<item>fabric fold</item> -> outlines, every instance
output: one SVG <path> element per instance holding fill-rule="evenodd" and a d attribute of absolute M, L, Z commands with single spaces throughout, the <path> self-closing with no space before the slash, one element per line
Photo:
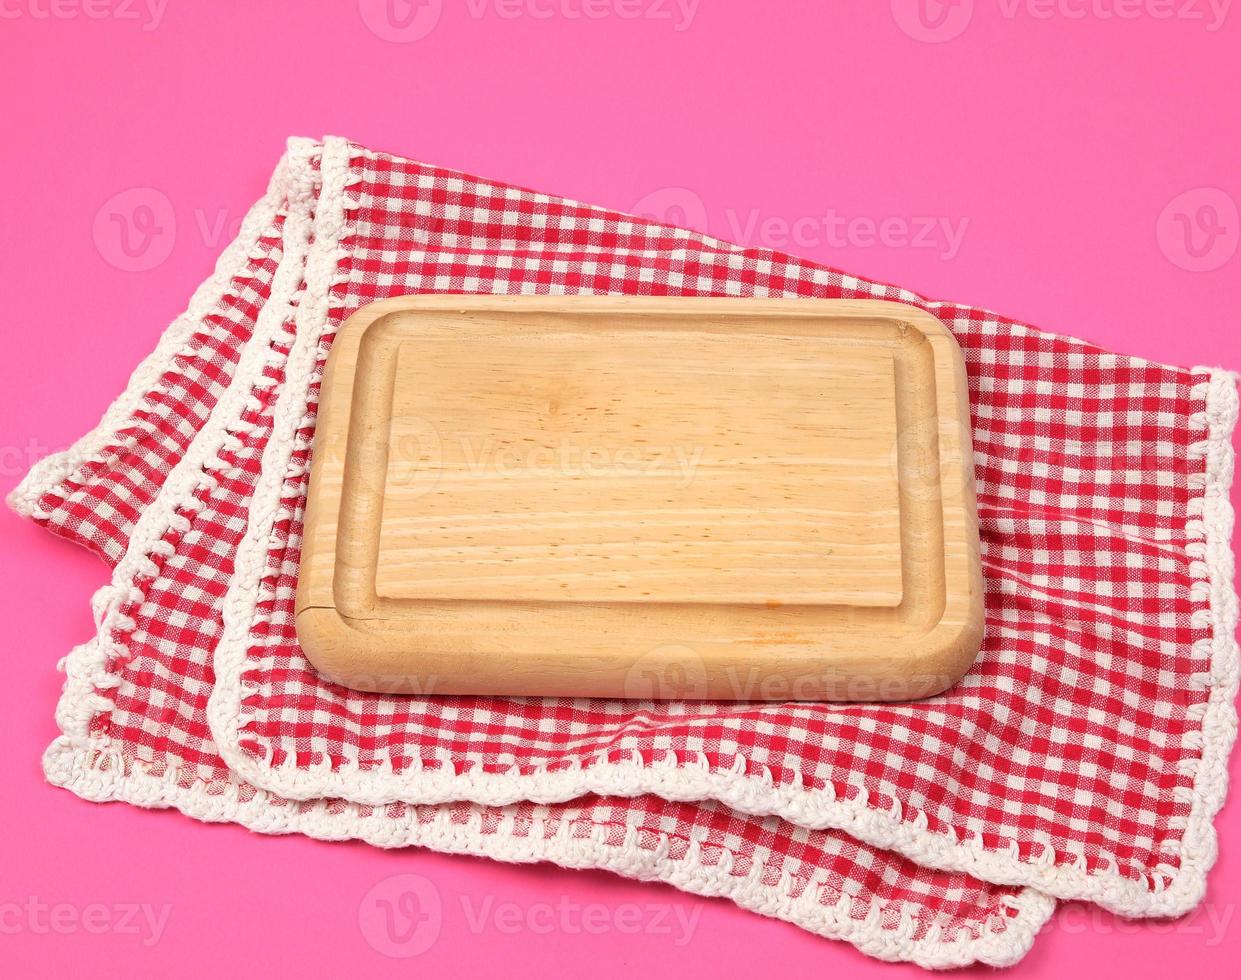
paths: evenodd
<path fill-rule="evenodd" d="M 237 237 L 223 250 L 210 277 L 196 290 L 183 313 L 162 333 L 156 348 L 133 372 L 125 389 L 94 428 L 67 449 L 42 458 L 7 497 L 7 504 L 15 511 L 38 522 L 56 534 L 87 547 L 112 565 L 118 560 L 141 513 L 154 500 L 168 474 L 231 383 L 238 355 L 250 338 L 258 314 L 269 299 L 272 279 L 282 259 L 283 224 L 287 215 L 287 173 L 291 155 L 304 154 L 309 141 L 293 139 L 290 150 L 279 161 L 263 197 L 244 215 Z"/>

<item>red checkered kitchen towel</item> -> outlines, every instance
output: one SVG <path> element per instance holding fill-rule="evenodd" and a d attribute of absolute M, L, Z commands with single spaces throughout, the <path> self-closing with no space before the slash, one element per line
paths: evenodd
<path fill-rule="evenodd" d="M 730 900 L 880 956 L 935 967 L 1019 960 L 1060 899 L 1090 900 L 1126 916 L 1181 915 L 1202 900 L 1236 727 L 1238 660 L 1229 495 L 1237 395 L 1231 374 L 1153 364 L 1045 333 L 979 309 L 938 302 L 783 255 L 328 140 L 293 140 L 272 181 L 218 266 L 97 428 L 66 452 L 41 461 L 9 498 L 16 510 L 101 554 L 113 575 L 94 600 L 98 634 L 67 656 L 58 737 L 44 757 L 48 779 L 86 798 L 175 808 L 203 820 L 238 822 L 254 829 L 604 869 Z M 704 703 L 396 696 L 354 693 L 318 678 L 295 642 L 293 600 L 319 377 L 336 328 L 360 306 L 392 295 L 441 292 L 886 298 L 928 309 L 953 329 L 967 361 L 986 590 L 986 638 L 980 659 L 962 683 L 941 696 L 913 704 Z"/>

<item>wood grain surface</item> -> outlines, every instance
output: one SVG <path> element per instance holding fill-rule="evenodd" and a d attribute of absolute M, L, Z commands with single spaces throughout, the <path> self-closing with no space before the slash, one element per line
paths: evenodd
<path fill-rule="evenodd" d="M 941 323 L 918 309 L 888 302 L 663 298 L 421 296 L 389 300 L 360 310 L 341 328 L 324 378 L 297 603 L 299 637 L 308 656 L 327 676 L 351 687 L 392 692 L 677 698 L 898 700 L 926 696 L 955 683 L 977 653 L 982 631 L 981 579 L 963 367 L 958 347 Z"/>

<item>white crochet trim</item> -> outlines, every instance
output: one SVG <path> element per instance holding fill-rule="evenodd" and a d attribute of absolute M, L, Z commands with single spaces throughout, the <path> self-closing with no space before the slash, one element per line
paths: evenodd
<path fill-rule="evenodd" d="M 134 621 L 121 612 L 122 607 L 143 601 L 144 594 L 135 584 L 135 575 L 157 575 L 156 558 L 167 558 L 173 549 L 164 538 L 170 529 L 187 531 L 197 507 L 195 492 L 218 484 L 218 454 L 223 447 L 234 444 L 242 430 L 240 421 L 257 379 L 263 379 L 263 368 L 278 357 L 271 344 L 288 317 L 301 276 L 303 259 L 309 240 L 309 216 L 313 193 L 313 175 L 309 167 L 312 144 L 290 142 L 286 186 L 289 196 L 289 209 L 284 228 L 284 250 L 272 283 L 272 295 L 256 321 L 254 334 L 238 361 L 234 379 L 245 379 L 231 385 L 151 503 L 134 527 L 125 553 L 115 567 L 109 584 L 98 590 L 92 600 L 97 635 L 73 650 L 63 663 L 67 678 L 55 715 L 63 735 L 60 741 L 86 752 L 94 747 L 89 724 L 97 713 L 110 710 L 112 702 L 103 692 L 120 686 L 120 678 L 108 670 L 109 658 L 126 656 L 126 648 L 114 638 L 114 632 L 132 630 Z"/>
<path fill-rule="evenodd" d="M 261 789 L 244 800 L 239 783 L 182 785 L 179 772 L 155 773 L 139 760 L 126 760 L 106 737 L 90 733 L 90 720 L 112 706 L 106 693 L 122 682 L 107 670 L 110 657 L 126 652 L 112 635 L 134 627 L 120 607 L 143 598 L 133 576 L 157 572 L 153 558 L 169 556 L 173 547 L 162 539 L 169 529 L 188 530 L 194 491 L 215 482 L 220 450 L 235 444 L 253 385 L 268 383 L 263 368 L 281 363 L 271 344 L 295 307 L 297 327 L 290 354 L 305 371 L 324 325 L 330 271 L 336 268 L 348 147 L 342 140 L 326 141 L 320 171 L 326 185 L 317 208 L 304 294 L 297 287 L 310 241 L 311 144 L 291 145 L 292 175 L 284 256 L 251 342 L 238 365 L 236 377 L 246 383 L 231 387 L 136 527 L 110 585 L 97 592 L 94 602 L 98 634 L 66 657 L 67 682 L 56 714 L 62 733 L 44 754 L 44 768 L 49 781 L 91 801 L 121 800 L 145 807 L 173 807 L 204 821 L 233 821 L 264 833 L 299 832 L 325 840 L 356 838 L 381 846 L 421 845 L 448 853 L 476 854 L 510 862 L 550 861 L 572 868 L 602 868 L 637 879 L 664 881 L 693 894 L 726 897 L 745 908 L 795 924 L 826 937 L 847 940 L 869 955 L 936 968 L 956 967 L 979 961 L 999 966 L 1020 960 L 1054 910 L 1054 901 L 1029 889 L 1004 899 L 997 915 L 981 924 L 976 938 L 964 930 L 948 941 L 937 924 L 915 942 L 912 906 L 903 906 L 897 924 L 885 926 L 878 905 L 863 919 L 851 918 L 852 899 L 846 896 L 832 905 L 818 904 L 824 885 L 816 882 L 794 898 L 791 881 L 763 883 L 761 866 L 749 875 L 732 876 L 733 859 L 722 848 L 716 864 L 706 864 L 702 844 L 693 840 L 683 858 L 671 859 L 666 838 L 653 850 L 642 848 L 633 827 L 620 845 L 605 841 L 600 824 L 588 839 L 573 838 L 569 820 L 552 836 L 541 833 L 546 821 L 536 820 L 530 835 L 521 835 L 510 817 L 491 833 L 484 832 L 479 814 L 466 825 L 454 823 L 447 808 L 430 824 L 395 819 L 383 811 L 366 814 L 358 804 L 287 803 Z M 300 417 L 299 401 L 280 393 L 275 416 L 285 424 Z M 264 463 L 264 476 L 280 475 Z"/>
<path fill-rule="evenodd" d="M 479 811 L 465 824 L 454 822 L 449 808 L 439 812 L 432 823 L 420 824 L 412 814 L 400 820 L 380 810 L 365 814 L 357 804 L 348 803 L 335 810 L 321 800 L 309 805 L 286 802 L 262 790 L 243 800 L 235 783 L 222 784 L 214 791 L 204 782 L 181 785 L 176 771 L 156 775 L 135 764 L 128 767 L 104 742 L 90 749 L 60 737 L 49 748 L 43 760 L 48 780 L 94 802 L 117 800 L 148 808 L 173 807 L 204 822 L 233 822 L 265 834 L 301 833 L 320 840 L 358 839 L 379 847 L 419 846 L 449 854 L 468 854 L 513 863 L 547 861 L 571 869 L 602 869 L 633 879 L 662 881 L 691 894 L 727 898 L 742 908 L 791 923 L 825 938 L 847 941 L 868 955 L 882 960 L 911 962 L 926 968 L 947 969 L 979 962 L 1003 967 L 1021 960 L 1055 909 L 1055 901 L 1030 889 L 1004 900 L 1000 912 L 982 923 L 976 937 L 963 930 L 951 940 L 941 938 L 941 927 L 934 924 L 922 939 L 914 941 L 912 913 L 905 907 L 896 926 L 884 927 L 878 906 L 863 919 L 851 918 L 852 899 L 846 895 L 834 904 L 819 904 L 823 883 L 811 883 L 795 897 L 788 884 L 763 883 L 759 864 L 749 875 L 732 875 L 730 854 L 722 849 L 715 864 L 706 864 L 703 844 L 692 839 L 683 857 L 671 858 L 665 837 L 654 850 L 641 847 L 633 827 L 620 845 L 604 840 L 606 825 L 596 824 L 589 838 L 572 837 L 572 820 L 561 821 L 556 833 L 547 836 L 545 819 L 535 818 L 528 834 L 519 834 L 513 817 L 505 817 L 493 832 L 484 831 Z"/>
<path fill-rule="evenodd" d="M 1189 536 L 1202 541 L 1201 549 L 1190 546 L 1194 575 L 1209 592 L 1209 605 L 1200 610 L 1213 633 L 1207 641 L 1212 670 L 1200 683 L 1211 692 L 1201 719 L 1202 759 L 1192 765 L 1195 780 L 1185 799 L 1191 809 L 1180 836 L 1166 841 L 1160 852 L 1179 859 L 1179 867 L 1163 861 L 1137 879 L 1125 876 L 1115 862 L 1088 872 L 1083 856 L 1072 865 L 1056 865 L 1050 838 L 1036 855 L 1023 859 L 1014 840 L 1004 852 L 986 848 L 981 839 L 930 830 L 925 813 L 905 812 L 898 799 L 887 811 L 874 809 L 860 784 L 854 797 L 841 799 L 833 790 L 804 789 L 798 773 L 791 784 L 775 785 L 770 771 L 738 756 L 731 770 L 712 770 L 704 756 L 670 752 L 652 762 L 601 760 L 551 771 L 487 773 L 479 765 L 458 773 L 445 753 L 437 767 L 414 766 L 397 774 L 389 764 L 363 771 L 353 759 L 333 770 L 330 761 L 307 769 L 292 759 L 276 768 L 240 747 L 240 716 L 246 655 L 274 521 L 293 505 L 279 496 L 294 447 L 293 436 L 303 421 L 290 415 L 269 443 L 248 529 L 225 603 L 225 633 L 215 653 L 216 678 L 208 713 L 215 744 L 231 769 L 246 781 L 290 799 L 344 798 L 369 805 L 400 801 L 428 805 L 463 800 L 485 805 L 503 805 L 522 800 L 540 803 L 562 802 L 587 793 L 624 796 L 652 793 L 673 801 L 717 800 L 738 811 L 760 816 L 772 814 L 809 829 L 838 828 L 879 848 L 894 850 L 925 866 L 968 873 L 994 883 L 1032 887 L 1064 900 L 1089 900 L 1127 917 L 1181 915 L 1200 903 L 1216 852 L 1213 819 L 1226 795 L 1226 762 L 1236 734 L 1237 647 L 1235 639 L 1237 603 L 1232 581 L 1231 527 L 1232 432 L 1238 415 L 1235 381 L 1229 372 L 1194 369 L 1204 377 L 1192 392 L 1206 407 L 1189 420 L 1206 437 L 1190 447 L 1191 456 L 1206 457 L 1206 474 L 1190 486 L 1203 492 L 1190 504 Z M 287 396 L 303 404 L 313 379 L 313 360 L 308 358 L 289 370 Z"/>
<path fill-rule="evenodd" d="M 305 269 L 306 290 L 297 312 L 296 338 L 285 365 L 285 383 L 273 409 L 272 433 L 264 450 L 244 533 L 235 553 L 233 577 L 222 604 L 222 634 L 217 646 L 215 671 L 222 670 L 219 651 L 225 651 L 226 674 L 239 682 L 221 696 L 214 686 L 206 709 L 212 733 L 235 731 L 241 704 L 241 667 L 261 590 L 260 585 L 272 543 L 270 535 L 283 503 L 282 490 L 285 480 L 295 475 L 289 472 L 291 455 L 298 449 L 296 433 L 308 423 L 307 396 L 315 374 L 320 342 L 328 328 L 330 292 L 345 251 L 339 246 L 346 227 L 347 204 L 345 194 L 350 176 L 350 154 L 347 142 L 330 136 L 324 143 L 320 169 L 322 184 L 315 220 L 315 241 Z M 221 754 L 229 767 L 244 754 L 230 746 L 231 752 Z M 248 775 L 235 770 L 241 779 L 249 780 Z"/>
<path fill-rule="evenodd" d="M 202 321 L 228 294 L 233 280 L 245 270 L 250 262 L 265 257 L 255 250 L 261 238 L 274 233 L 273 221 L 283 205 L 288 181 L 289 158 L 286 153 L 278 163 L 265 194 L 244 216 L 237 238 L 229 243 L 219 257 L 212 273 L 195 291 L 186 308 L 161 335 L 156 347 L 133 372 L 122 394 L 112 403 L 96 426 L 66 450 L 50 454 L 36 463 L 6 498 L 7 505 L 21 516 L 47 518 L 38 507 L 38 500 L 46 493 L 77 474 L 85 464 L 107 461 L 109 448 L 119 443 L 118 432 L 127 427 L 146 396 L 163 390 L 162 378 L 180 355 L 190 355 L 187 345 L 201 328 Z M 133 438 L 123 441 L 122 447 L 133 443 Z"/>

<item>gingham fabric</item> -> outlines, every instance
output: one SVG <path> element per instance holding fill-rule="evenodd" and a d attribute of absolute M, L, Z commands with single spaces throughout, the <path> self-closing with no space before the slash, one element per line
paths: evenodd
<path fill-rule="evenodd" d="M 36 496 L 27 492 L 14 498 L 18 510 L 36 518 L 54 533 L 86 546 L 112 564 L 122 556 L 137 517 L 152 503 L 161 487 L 231 380 L 239 353 L 252 335 L 255 319 L 269 297 L 272 277 L 278 264 L 286 206 L 283 185 L 275 179 L 268 195 L 246 215 L 237 239 L 222 258 L 218 269 L 196 294 L 185 314 L 168 329 L 156 354 L 141 365 L 111 415 L 75 449 L 44 461 L 27 483 L 51 489 Z"/>
<path fill-rule="evenodd" d="M 139 397 L 107 427 L 123 439 L 141 421 L 148 436 L 116 453 L 113 436 L 33 473 L 17 494 L 27 512 L 115 563 L 113 582 L 96 599 L 100 634 L 69 657 L 58 739 L 45 760 L 50 779 L 92 799 L 123 799 L 255 827 L 610 869 L 733 900 L 884 957 L 935 966 L 1012 962 L 1024 953 L 1058 898 L 1089 899 L 1128 916 L 1180 914 L 1201 901 L 1236 723 L 1237 659 L 1228 495 L 1237 394 L 1227 374 L 1159 366 L 1040 332 L 978 309 L 939 303 L 767 250 L 740 248 L 686 231 L 331 141 L 292 143 L 280 205 L 242 264 L 247 298 L 214 315 L 209 356 L 170 358 L 157 397 Z M 428 292 L 561 293 L 882 298 L 919 305 L 949 324 L 964 351 L 969 380 L 986 586 L 987 628 L 982 656 L 963 682 L 942 696 L 913 704 L 700 703 L 386 696 L 354 693 L 321 680 L 296 646 L 292 608 L 319 375 L 336 327 L 358 307 L 391 295 Z"/>

